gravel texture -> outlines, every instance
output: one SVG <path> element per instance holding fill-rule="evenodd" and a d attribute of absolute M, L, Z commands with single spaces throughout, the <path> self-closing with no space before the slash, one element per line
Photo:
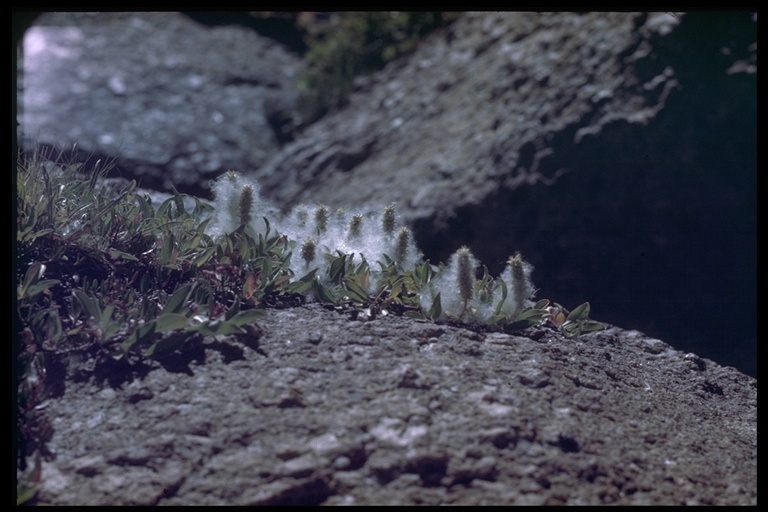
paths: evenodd
<path fill-rule="evenodd" d="M 298 308 L 269 310 L 249 338 L 206 339 L 193 351 L 131 373 L 105 367 L 86 378 L 66 378 L 63 395 L 46 404 L 56 431 L 52 444 L 57 458 L 44 464 L 40 505 L 401 505 L 424 504 L 489 505 L 509 504 L 756 505 L 757 492 L 757 380 L 692 354 L 682 353 L 637 331 L 612 328 L 571 341 L 544 327 L 515 335 L 482 332 L 388 315 L 364 323 L 314 304 Z"/>

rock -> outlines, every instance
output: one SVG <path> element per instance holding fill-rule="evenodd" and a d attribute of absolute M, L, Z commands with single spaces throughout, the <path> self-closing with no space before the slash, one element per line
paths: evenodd
<path fill-rule="evenodd" d="M 433 263 L 442 262 L 464 244 L 497 276 L 509 256 L 520 250 L 536 269 L 533 278 L 541 296 L 571 308 L 590 300 L 595 317 L 618 325 L 640 328 L 677 346 L 756 374 L 755 284 L 756 280 L 756 20 L 751 13 L 505 13 L 467 13 L 445 30 L 430 35 L 413 55 L 394 62 L 376 75 L 360 80 L 348 106 L 322 119 L 256 171 L 264 193 L 286 209 L 297 203 L 325 203 L 332 207 L 378 207 L 395 201 L 404 220 L 412 223 L 419 247 Z"/>
<path fill-rule="evenodd" d="M 489 266 L 503 263 L 510 251 L 519 249 L 537 266 L 540 295 L 572 305 L 591 299 L 596 320 L 633 313 L 678 328 L 679 339 L 615 327 L 571 341 L 550 330 L 511 336 L 427 323 L 390 315 L 358 323 L 318 306 L 266 311 L 258 351 L 222 349 L 240 341 L 205 342 L 201 356 L 181 365 L 151 363 L 138 374 L 103 371 L 87 380 L 62 377 L 45 408 L 55 426 L 51 447 L 57 457 L 44 461 L 37 503 L 55 505 L 232 505 L 531 504 L 756 505 L 757 384 L 754 378 L 711 360 L 696 342 L 705 334 L 734 352 L 753 344 L 754 296 L 754 76 L 753 19 L 736 14 L 708 18 L 703 15 L 469 13 L 448 29 L 429 38 L 415 54 L 358 83 L 358 90 L 348 108 L 326 118 L 257 171 L 271 195 L 285 207 L 300 201 L 352 206 L 398 201 L 401 213 L 417 227 L 421 248 L 436 262 L 464 242 Z M 115 97 L 133 81 L 110 81 L 104 74 L 104 87 Z M 696 355 L 678 349 L 696 344 Z"/>
<path fill-rule="evenodd" d="M 148 13 L 57 13 L 41 15 L 26 32 L 20 93 L 20 122 L 26 147 L 37 143 L 70 149 L 76 142 L 81 152 L 115 160 L 121 175 L 139 179 L 142 186 L 164 191 L 177 190 L 198 195 L 209 194 L 207 181 L 230 168 L 245 170 L 260 167 L 287 139 L 280 121 L 297 103 L 296 77 L 302 68 L 302 60 L 273 41 L 241 27 L 223 26 L 208 28 L 179 13 L 156 12 Z"/>
<path fill-rule="evenodd" d="M 551 330 L 537 341 L 524 334 L 502 335 L 428 323 L 390 315 L 362 323 L 314 304 L 289 310 L 266 310 L 258 352 L 245 347 L 235 360 L 223 353 L 223 343 L 206 340 L 205 355 L 177 372 L 157 364 L 143 375 L 111 372 L 110 383 L 96 378 L 63 381 L 63 395 L 49 399 L 46 409 L 55 429 L 50 445 L 57 457 L 43 463 L 38 505 L 246 505 L 301 505 L 340 504 L 363 505 L 501 505 L 532 504 L 755 505 L 757 500 L 757 380 L 708 360 L 694 365 L 690 356 L 642 333 L 615 328 L 569 340 Z M 302 407 L 282 407 L 277 399 L 287 389 L 304 398 Z M 301 342 L 310 327 L 325 333 L 320 347 Z M 155 391 L 140 401 L 131 399 L 139 386 Z M 102 415 L 103 422 L 85 429 L 82 419 Z M 405 374 L 417 376 L 416 385 L 402 385 Z M 358 343 L 371 335 L 376 343 Z"/>

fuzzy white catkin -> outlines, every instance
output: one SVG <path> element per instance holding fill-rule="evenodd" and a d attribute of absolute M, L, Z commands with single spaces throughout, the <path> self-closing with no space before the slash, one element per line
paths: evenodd
<path fill-rule="evenodd" d="M 239 203 L 239 221 L 240 225 L 250 225 L 252 218 L 254 200 L 253 187 L 250 185 L 245 185 L 241 193 Z"/>
<path fill-rule="evenodd" d="M 394 233 L 396 221 L 395 208 L 395 204 L 391 204 L 386 206 L 382 217 L 382 227 L 383 231 L 386 235 L 390 235 Z"/>
<path fill-rule="evenodd" d="M 288 265 L 295 270 L 300 269 L 295 277 L 300 278 L 317 268 L 317 277 L 323 285 L 334 286 L 329 281 L 330 260 L 325 254 L 350 256 L 351 265 L 360 265 L 364 260 L 368 262 L 370 273 L 370 290 L 375 290 L 381 277 L 378 262 L 385 262 L 385 254 L 404 270 L 412 270 L 423 261 L 423 256 L 416 246 L 411 231 L 403 226 L 398 229 L 394 204 L 387 205 L 377 214 L 371 211 L 352 213 L 350 218 L 340 207 L 332 217 L 327 206 L 318 204 L 313 207 L 298 204 L 288 216 L 281 215 L 276 208 L 259 196 L 260 188 L 255 180 L 230 170 L 212 184 L 216 208 L 208 228 L 210 236 L 218 236 L 233 232 L 242 224 L 248 224 L 256 234 L 265 234 L 266 226 L 263 217 L 269 217 L 273 231 L 287 236 L 295 247 Z M 522 310 L 535 291 L 529 277 L 533 267 L 518 254 L 510 258 L 502 275 L 483 290 L 476 293 L 476 272 L 479 264 L 468 247 L 463 246 L 452 255 L 448 262 L 419 293 L 422 310 L 429 311 L 439 293 L 441 300 L 442 317 L 462 318 L 474 322 L 486 322 L 498 312 L 512 318 Z M 502 290 L 498 280 L 504 280 L 507 290 L 507 298 L 501 306 Z"/>
<path fill-rule="evenodd" d="M 255 179 L 244 176 L 234 171 L 228 171 L 213 183 L 212 188 L 216 207 L 210 229 L 210 235 L 219 236 L 236 231 L 243 223 L 244 216 L 249 218 L 247 223 L 257 235 L 266 233 L 266 225 L 262 217 L 273 214 L 274 208 L 262 201 L 259 195 L 260 188 Z M 248 189 L 250 189 L 250 201 L 248 197 Z"/>
<path fill-rule="evenodd" d="M 504 280 L 508 290 L 508 296 L 500 312 L 512 318 L 516 315 L 524 308 L 526 299 L 532 297 L 535 291 L 530 279 L 534 267 L 529 263 L 524 261 L 519 253 L 509 258 L 507 266 L 502 274 L 501 279 Z"/>
<path fill-rule="evenodd" d="M 318 234 L 322 234 L 326 232 L 328 227 L 329 213 L 328 207 L 324 205 L 318 205 L 315 211 L 314 219 L 315 221 L 315 225 Z"/>
<path fill-rule="evenodd" d="M 460 295 L 466 301 L 472 299 L 473 295 L 473 289 L 475 280 L 474 271 L 471 260 L 472 256 L 469 249 L 465 245 L 457 251 L 458 266 L 457 275 L 457 283 Z"/>
<path fill-rule="evenodd" d="M 307 237 L 304 241 L 301 248 L 301 256 L 305 263 L 305 268 L 309 267 L 315 259 L 316 255 L 316 241 L 311 237 Z"/>

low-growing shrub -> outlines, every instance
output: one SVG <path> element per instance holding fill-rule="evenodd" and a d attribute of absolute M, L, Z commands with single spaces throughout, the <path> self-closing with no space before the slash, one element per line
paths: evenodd
<path fill-rule="evenodd" d="M 326 205 L 300 205 L 283 217 L 260 196 L 258 183 L 231 170 L 214 183 L 214 206 L 176 193 L 156 207 L 148 196 L 137 192 L 135 181 L 116 191 L 108 191 L 99 185 L 107 166 L 89 176 L 80 173 L 78 165 L 68 165 L 38 152 L 18 160 L 17 173 L 17 337 L 19 468 L 24 469 L 27 457 L 34 454 L 37 468 L 41 458 L 50 456 L 45 446 L 53 430 L 38 407 L 46 397 L 45 376 L 49 354 L 79 353 L 97 364 L 134 364 L 144 360 L 170 358 L 209 335 L 250 336 L 264 307 L 317 301 L 366 320 L 391 312 L 425 320 L 459 322 L 480 328 L 512 332 L 546 321 L 570 337 L 603 328 L 589 319 L 588 302 L 569 313 L 545 300 L 533 303 L 532 267 L 516 253 L 500 277 L 492 278 L 485 267 L 478 279 L 479 264 L 466 246 L 459 249 L 445 266 L 424 261 L 407 226 L 399 226 L 395 206 L 387 204 L 381 212 L 337 210 L 333 216 Z M 34 495 L 34 485 L 25 489 L 25 496 Z"/>

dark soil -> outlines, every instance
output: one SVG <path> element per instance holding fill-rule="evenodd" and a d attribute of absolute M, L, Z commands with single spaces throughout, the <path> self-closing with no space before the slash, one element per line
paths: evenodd
<path fill-rule="evenodd" d="M 91 374 L 90 378 L 66 378 L 63 395 L 48 402 L 47 411 L 53 421 L 55 460 L 44 462 L 38 504 L 52 505 L 398 505 L 429 504 L 484 505 L 560 504 L 705 505 L 756 505 L 757 495 L 757 380 L 693 354 L 685 354 L 639 332 L 611 328 L 572 341 L 545 327 L 512 336 L 416 321 L 391 315 L 363 323 L 314 304 L 297 309 L 270 309 L 249 338 L 205 339 L 197 350 L 136 373 Z"/>

